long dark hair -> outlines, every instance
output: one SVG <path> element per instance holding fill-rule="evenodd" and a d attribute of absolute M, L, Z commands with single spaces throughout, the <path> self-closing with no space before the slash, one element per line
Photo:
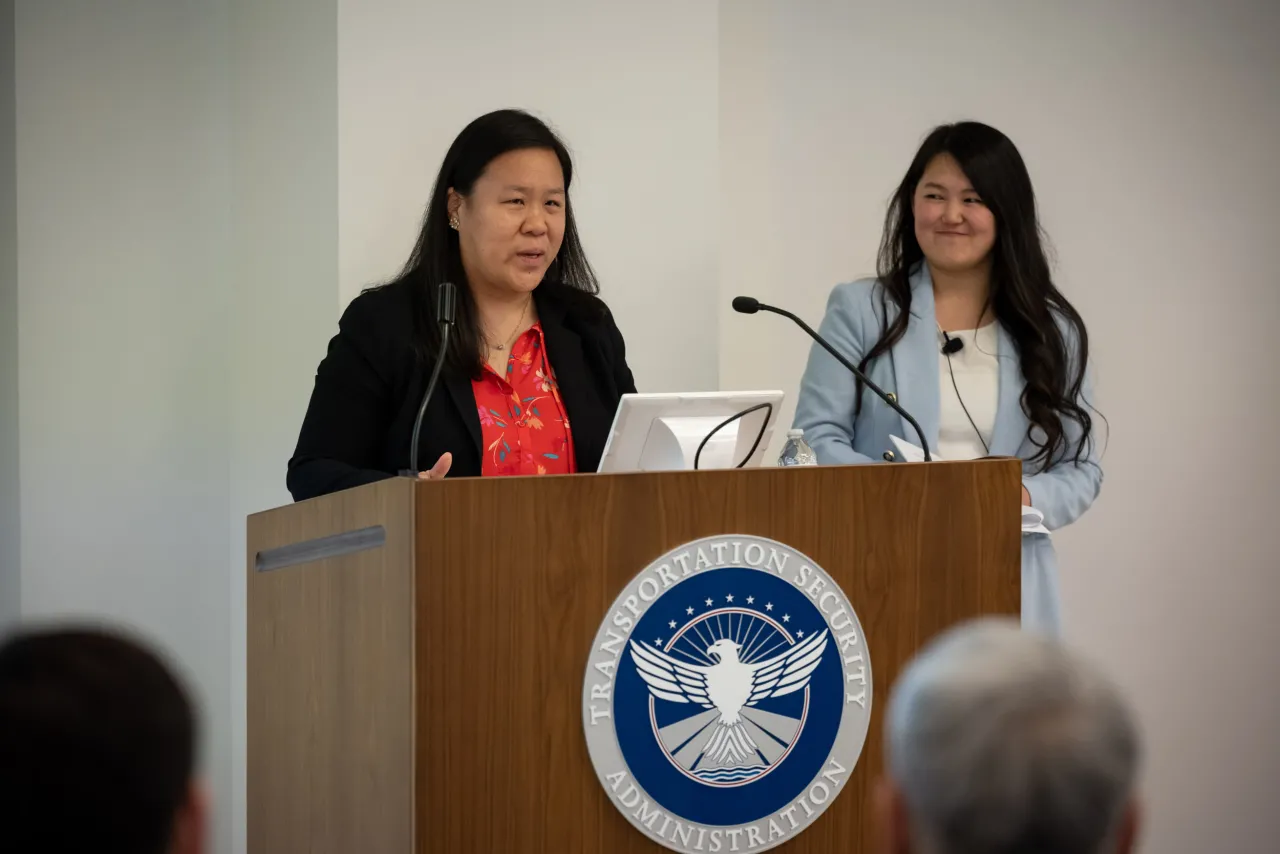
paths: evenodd
<path fill-rule="evenodd" d="M 905 335 L 911 301 L 910 274 L 925 258 L 914 231 L 913 197 L 924 172 L 934 158 L 945 153 L 953 157 L 994 217 L 997 237 L 992 250 L 989 303 L 997 321 L 1007 330 L 1015 345 L 1026 384 L 1020 402 L 1030 424 L 1028 435 L 1038 449 L 1031 462 L 1040 462 L 1042 471 L 1070 457 L 1078 464 L 1086 453 L 1093 423 L 1081 393 L 1089 352 L 1088 332 L 1080 315 L 1053 283 L 1031 180 L 1021 155 L 1011 140 L 998 130 L 976 121 L 938 126 L 925 139 L 889 204 L 877 264 L 884 313 L 880 338 L 862 360 L 860 368 L 891 349 Z M 1081 440 L 1072 453 L 1063 426 L 1067 418 L 1081 425 Z M 1074 354 L 1058 323 L 1059 318 L 1070 329 L 1076 342 Z M 856 409 L 861 409 L 864 388 L 858 383 Z"/>
<path fill-rule="evenodd" d="M 478 376 L 485 355 L 484 338 L 476 305 L 462 263 L 458 234 L 449 226 L 448 193 L 449 188 L 466 197 L 491 161 L 508 152 L 525 149 L 544 149 L 555 153 L 563 172 L 565 195 L 565 228 L 561 247 L 538 288 L 552 290 L 572 305 L 587 305 L 595 301 L 578 298 L 599 293 L 599 285 L 580 242 L 569 191 L 574 169 L 568 149 L 547 124 L 523 110 L 505 109 L 483 115 L 469 123 L 453 141 L 441 165 L 416 243 L 396 283 L 409 284 L 415 305 L 415 343 L 421 359 L 433 360 L 441 337 L 435 318 L 438 285 L 448 280 L 457 286 L 456 313 L 444 369 L 471 376 Z"/>

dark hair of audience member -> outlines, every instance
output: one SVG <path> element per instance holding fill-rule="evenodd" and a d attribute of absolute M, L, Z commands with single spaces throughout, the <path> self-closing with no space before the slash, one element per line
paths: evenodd
<path fill-rule="evenodd" d="M 0 645 L 0 840 L 5 851 L 51 854 L 162 854 L 169 849 L 176 814 L 191 795 L 196 725 L 193 707 L 181 685 L 155 655 L 125 637 L 95 630 L 60 630 L 24 633 Z"/>

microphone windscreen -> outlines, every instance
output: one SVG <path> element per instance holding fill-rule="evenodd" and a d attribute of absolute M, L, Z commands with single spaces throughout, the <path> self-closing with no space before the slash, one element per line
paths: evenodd
<path fill-rule="evenodd" d="M 733 299 L 732 306 L 736 312 L 747 314 L 757 313 L 760 309 L 760 305 L 758 300 L 754 298 L 745 296 L 738 296 Z"/>
<path fill-rule="evenodd" d="M 441 282 L 438 287 L 437 322 L 453 324 L 455 319 L 456 307 L 456 286 L 450 282 Z"/>

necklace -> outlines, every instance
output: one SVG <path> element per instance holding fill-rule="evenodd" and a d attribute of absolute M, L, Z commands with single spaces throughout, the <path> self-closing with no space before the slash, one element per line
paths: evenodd
<path fill-rule="evenodd" d="M 510 336 L 502 343 L 496 343 L 490 342 L 490 347 L 503 352 L 514 340 L 527 315 L 530 300 L 525 303 L 520 316 Z"/>

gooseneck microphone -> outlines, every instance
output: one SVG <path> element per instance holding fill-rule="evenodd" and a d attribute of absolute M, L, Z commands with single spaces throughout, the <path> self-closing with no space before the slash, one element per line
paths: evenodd
<path fill-rule="evenodd" d="M 456 306 L 456 286 L 450 282 L 441 282 L 436 289 L 438 299 L 436 317 L 440 330 L 440 342 L 432 372 L 414 422 L 410 450 L 410 468 L 401 474 L 417 479 L 421 471 L 418 462 L 419 436 L 426 409 L 437 385 L 445 359 L 451 330 L 455 322 Z"/>
<path fill-rule="evenodd" d="M 732 306 L 739 313 L 752 314 L 762 311 L 774 313 L 790 319 L 801 328 L 867 387 L 907 421 L 914 429 L 918 437 L 925 461 L 931 461 L 931 455 L 923 432 L 917 421 L 897 403 L 896 398 L 882 390 L 851 362 L 835 350 L 833 346 L 800 318 L 787 310 L 765 304 L 751 297 L 739 296 L 733 299 Z"/>

